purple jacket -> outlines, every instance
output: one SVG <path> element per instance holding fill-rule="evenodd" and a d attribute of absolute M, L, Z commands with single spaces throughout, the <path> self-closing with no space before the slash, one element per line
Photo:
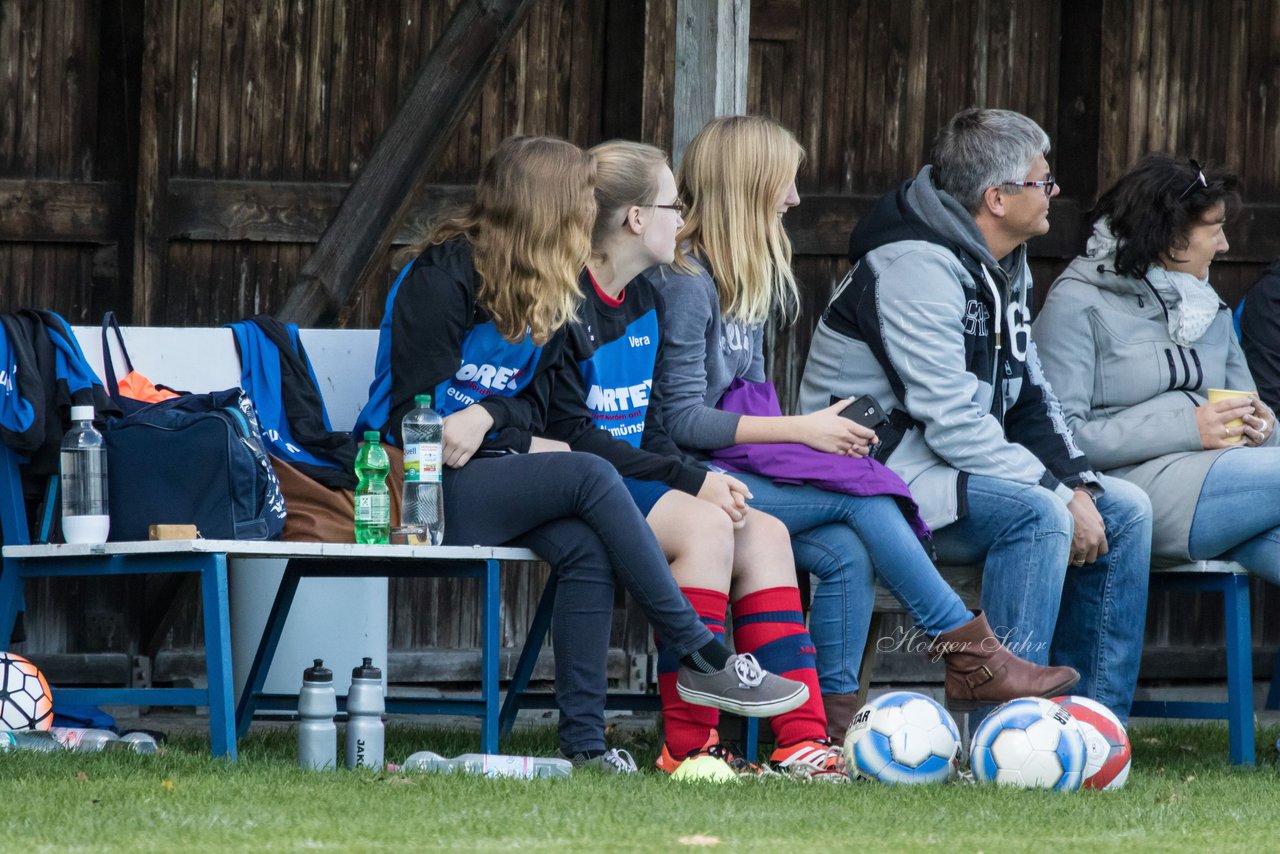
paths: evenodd
<path fill-rule="evenodd" d="M 913 530 L 921 540 L 931 539 L 931 533 L 921 517 L 908 487 L 899 476 L 883 465 L 868 458 L 843 456 L 819 451 L 798 443 L 775 443 L 771 444 L 739 444 L 712 451 L 711 460 L 729 472 L 746 473 L 767 477 L 780 484 L 806 484 L 830 491 L 857 496 L 887 495 L 895 497 Z M 720 410 L 754 416 L 781 416 L 780 406 L 774 386 L 770 382 L 756 383 L 737 378 L 732 382 L 717 406 Z"/>

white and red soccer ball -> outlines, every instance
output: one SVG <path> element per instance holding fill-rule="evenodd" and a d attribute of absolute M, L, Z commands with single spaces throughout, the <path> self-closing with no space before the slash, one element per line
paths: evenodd
<path fill-rule="evenodd" d="M 1058 697 L 1053 700 L 1067 710 L 1076 721 L 1084 737 L 1087 756 L 1083 789 L 1114 790 L 1125 786 L 1131 767 L 1131 746 L 1125 727 L 1109 709 L 1096 701 L 1082 696 L 1071 695 Z"/>
<path fill-rule="evenodd" d="M 49 730 L 53 721 L 53 708 L 52 695 L 47 682 L 36 666 L 22 656 L 8 652 L 0 652 L 0 730 Z"/>

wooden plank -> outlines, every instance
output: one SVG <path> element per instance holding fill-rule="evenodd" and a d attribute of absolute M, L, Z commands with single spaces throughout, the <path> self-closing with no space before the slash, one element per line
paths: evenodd
<path fill-rule="evenodd" d="M 31 179 L 0 179 L 0 240 L 29 242 L 110 243 L 116 241 L 118 223 L 123 214 L 122 188 L 119 182 L 89 182 Z"/>
<path fill-rule="evenodd" d="M 672 155 L 675 162 L 680 160 L 688 143 L 707 121 L 715 116 L 745 113 L 746 100 L 750 5 L 749 0 L 677 0 L 675 43 L 676 57 L 674 87 Z"/>
<path fill-rule="evenodd" d="M 1103 0 L 1078 0 L 1063 5 L 1060 22 L 1063 51 L 1059 62 L 1057 135 L 1054 141 L 1054 172 L 1065 192 L 1090 207 L 1098 194 L 1098 160 L 1100 156 L 1101 88 L 1101 67 L 1102 47 L 1107 35 L 1103 30 L 1102 15 Z"/>
<path fill-rule="evenodd" d="M 135 236 L 133 298 L 133 323 L 147 324 L 159 316 L 157 309 L 161 301 L 160 293 L 165 283 L 166 248 L 163 239 L 164 202 L 169 174 L 170 130 L 168 119 L 173 110 L 173 51 L 177 16 L 174 4 L 166 2 L 149 2 L 146 7 L 144 22 L 144 51 L 140 121 L 138 185 Z"/>
<path fill-rule="evenodd" d="M 418 83 L 375 150 L 307 264 L 280 312 L 281 319 L 306 325 L 345 304 L 358 282 L 361 287 L 376 272 L 373 267 L 408 212 L 407 200 L 417 195 L 418 184 L 463 112 L 476 96 L 487 72 L 527 12 L 530 0 L 498 0 L 485 5 L 475 0 L 464 0 L 458 7 L 444 35 L 424 65 Z"/>
<path fill-rule="evenodd" d="M 305 104 L 302 108 L 302 123 L 303 170 L 299 177 L 316 179 L 328 176 L 327 169 L 330 138 L 327 132 L 327 108 L 333 73 L 333 55 L 329 49 L 336 12 L 334 5 L 317 7 L 309 3 L 308 27 Z M 346 138 L 342 135 L 335 135 L 334 141 Z"/>
<path fill-rule="evenodd" d="M 1117 176 L 1131 163 L 1147 150 L 1149 143 L 1147 103 L 1151 75 L 1150 60 L 1151 13 L 1152 0 L 1133 0 L 1133 17 L 1129 24 L 1131 31 L 1130 53 L 1128 59 L 1128 78 L 1126 82 L 1130 102 L 1128 112 L 1128 147 L 1123 153 Z"/>
<path fill-rule="evenodd" d="M 643 73 L 643 96 L 642 141 L 670 151 L 673 137 L 673 111 L 671 105 L 674 94 L 675 62 L 676 0 L 644 0 L 647 10 L 645 22 L 645 63 Z M 672 166 L 678 169 L 680 160 L 673 152 Z"/>
<path fill-rule="evenodd" d="M 10 174 L 14 168 L 15 153 L 19 132 L 19 117 L 23 115 L 19 108 L 22 102 L 21 88 L 22 76 L 22 29 L 21 5 L 11 2 L 0 4 L 0 174 Z"/>

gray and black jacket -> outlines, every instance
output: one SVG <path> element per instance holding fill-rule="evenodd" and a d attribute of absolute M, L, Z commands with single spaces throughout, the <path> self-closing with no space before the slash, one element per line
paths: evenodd
<path fill-rule="evenodd" d="M 965 481 L 970 474 L 1047 487 L 1068 503 L 1074 487 L 1098 481 L 1065 422 L 1059 403 L 1045 380 L 1030 332 L 1030 275 L 1024 246 L 997 262 L 972 218 L 951 196 L 933 186 L 928 165 L 916 177 L 882 198 L 851 234 L 849 257 L 854 266 L 838 287 L 815 332 L 800 390 L 800 410 L 811 412 L 830 405 L 831 399 L 871 393 L 901 429 L 884 431 L 894 445 L 885 462 L 909 484 L 929 526 L 937 529 L 967 515 Z"/>

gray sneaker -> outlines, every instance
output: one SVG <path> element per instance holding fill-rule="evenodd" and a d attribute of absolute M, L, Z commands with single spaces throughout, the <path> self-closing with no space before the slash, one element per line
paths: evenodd
<path fill-rule="evenodd" d="M 724 669 L 711 674 L 705 674 L 683 665 L 680 669 L 677 680 L 677 691 L 682 700 L 694 705 L 708 706 L 748 717 L 771 717 L 793 710 L 807 701 L 809 697 L 808 687 L 802 683 L 787 679 L 765 671 L 751 654 L 730 655 Z"/>
<path fill-rule="evenodd" d="M 637 764 L 632 756 L 627 750 L 614 748 L 607 750 L 603 754 L 591 757 L 579 753 L 571 756 L 562 755 L 572 763 L 575 768 L 592 768 L 606 773 L 622 775 L 635 774 L 639 771 Z"/>

